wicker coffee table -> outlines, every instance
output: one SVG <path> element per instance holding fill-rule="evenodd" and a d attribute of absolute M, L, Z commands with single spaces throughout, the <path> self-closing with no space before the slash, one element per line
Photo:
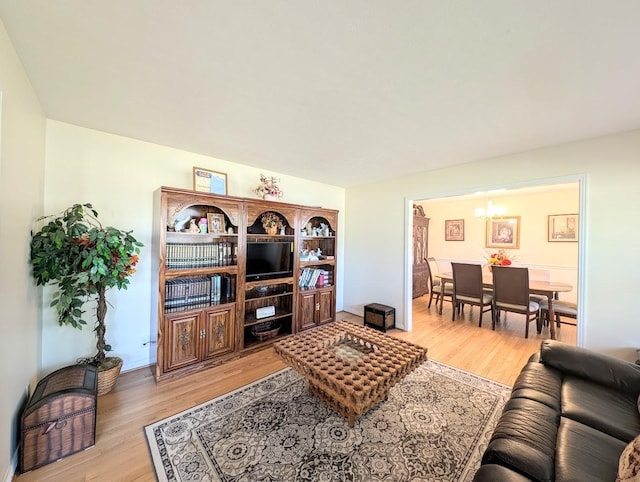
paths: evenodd
<path fill-rule="evenodd" d="M 427 349 L 368 328 L 344 321 L 339 321 L 329 325 L 291 336 L 274 344 L 275 353 L 308 380 L 310 393 L 322 400 L 348 420 L 349 425 L 353 427 L 356 420 L 379 402 L 386 399 L 392 386 L 398 382 L 427 359 Z"/>

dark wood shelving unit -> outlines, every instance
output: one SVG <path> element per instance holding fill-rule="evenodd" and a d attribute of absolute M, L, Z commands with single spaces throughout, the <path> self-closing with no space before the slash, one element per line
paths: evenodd
<path fill-rule="evenodd" d="M 154 223 L 153 250 L 157 253 L 152 271 L 158 284 L 151 322 L 157 325 L 157 359 L 155 373 L 157 381 L 179 376 L 227 361 L 240 355 L 268 346 L 277 340 L 305 329 L 335 320 L 335 290 L 338 211 L 330 209 L 212 194 L 174 188 L 162 187 L 156 191 L 154 198 Z M 293 255 L 292 276 L 246 281 L 247 243 L 290 242 Z M 181 296 L 192 296 L 171 287 L 191 284 L 202 292 L 202 283 L 210 282 L 213 286 L 218 278 L 233 289 L 228 299 L 216 300 L 212 291 L 210 300 L 180 309 Z M 211 214 L 213 219 L 225 219 L 221 231 L 203 233 L 175 231 L 176 227 L 189 225 L 191 219 L 207 218 Z M 274 213 L 284 222 L 283 233 L 267 234 L 261 223 L 262 216 L 268 212 Z M 258 339 L 251 331 L 264 324 L 266 330 L 257 332 L 263 338 L 273 322 L 279 326 L 278 334 L 267 339 Z M 318 282 L 312 286 L 300 286 L 304 271 L 314 271 Z M 275 315 L 257 318 L 256 309 L 274 306 Z M 301 254 L 319 250 L 323 253 L 318 260 L 300 260 Z M 214 266 L 196 266 L 200 263 L 221 263 Z M 316 232 L 315 236 L 305 236 L 307 230 Z M 329 236 L 322 235 L 322 230 L 330 230 Z M 216 247 L 222 250 L 218 256 L 215 251 Z M 168 245 L 171 259 L 167 258 Z"/>

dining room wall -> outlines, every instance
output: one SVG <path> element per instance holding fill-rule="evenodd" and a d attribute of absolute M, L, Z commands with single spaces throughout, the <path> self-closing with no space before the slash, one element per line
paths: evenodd
<path fill-rule="evenodd" d="M 640 348 L 640 333 L 637 328 L 634 303 L 640 286 L 636 267 L 640 265 L 640 226 L 635 221 L 640 200 L 638 185 L 640 178 L 640 129 L 591 139 L 581 140 L 430 171 L 418 172 L 411 175 L 348 188 L 346 195 L 345 281 L 344 308 L 351 313 L 362 314 L 364 304 L 376 302 L 395 307 L 398 326 L 405 327 L 411 321 L 411 227 L 412 203 L 416 200 L 458 195 L 507 187 L 511 188 L 572 181 L 580 181 L 581 231 L 578 294 L 582 320 L 578 329 L 578 345 L 631 360 L 636 359 L 636 348 Z"/>
<path fill-rule="evenodd" d="M 441 271 L 451 271 L 451 261 L 477 263 L 486 265 L 488 255 L 498 249 L 487 247 L 487 221 L 475 216 L 475 209 L 487 206 L 488 201 L 506 208 L 505 217 L 518 217 L 520 226 L 518 248 L 507 249 L 514 266 L 528 267 L 532 278 L 549 279 L 570 284 L 575 288 L 569 292 L 560 294 L 561 299 L 577 302 L 578 266 L 578 241 L 548 241 L 549 216 L 579 213 L 579 184 L 575 182 L 549 185 L 532 188 L 505 190 L 488 195 L 483 193 L 470 195 L 442 197 L 416 201 L 421 206 L 429 220 L 429 256 L 435 257 Z M 445 220 L 463 220 L 463 241 L 449 241 L 445 239 Z"/>

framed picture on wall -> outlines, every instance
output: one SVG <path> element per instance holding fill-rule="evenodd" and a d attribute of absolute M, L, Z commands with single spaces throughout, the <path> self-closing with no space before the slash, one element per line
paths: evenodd
<path fill-rule="evenodd" d="M 520 216 L 512 216 L 508 217 L 503 217 L 487 219 L 486 226 L 486 247 L 493 248 L 518 249 L 520 237 Z"/>
<path fill-rule="evenodd" d="M 457 220 L 445 220 L 445 241 L 464 241 L 464 219 L 459 219 Z"/>
<path fill-rule="evenodd" d="M 559 214 L 557 215 L 548 215 L 548 242 L 578 242 L 578 232 L 579 214 Z"/>
<path fill-rule="evenodd" d="M 227 175 L 224 173 L 197 167 L 193 167 L 193 190 L 195 191 L 227 195 Z"/>

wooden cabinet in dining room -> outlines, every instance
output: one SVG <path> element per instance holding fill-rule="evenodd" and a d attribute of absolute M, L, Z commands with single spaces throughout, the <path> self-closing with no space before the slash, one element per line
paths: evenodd
<path fill-rule="evenodd" d="M 414 299 L 428 293 L 428 264 L 426 260 L 428 256 L 428 243 L 429 219 L 425 216 L 421 206 L 414 205 L 413 226 L 413 264 L 412 268 L 413 272 L 412 276 L 413 294 Z"/>

